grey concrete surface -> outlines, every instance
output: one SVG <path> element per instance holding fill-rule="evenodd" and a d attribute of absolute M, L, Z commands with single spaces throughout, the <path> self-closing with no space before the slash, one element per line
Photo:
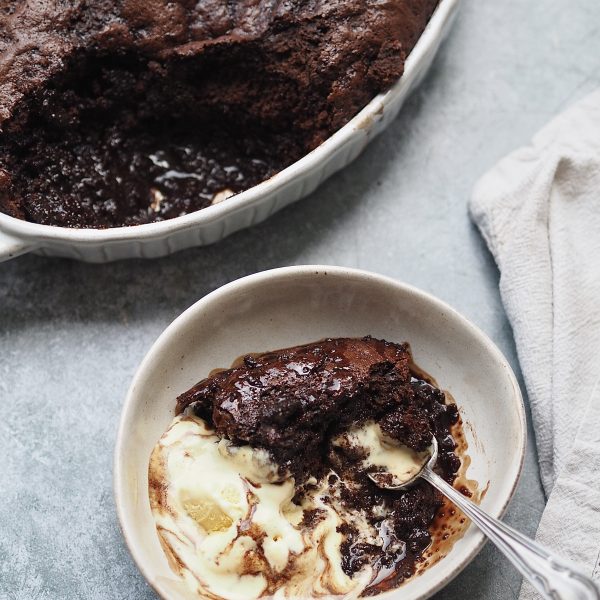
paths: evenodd
<path fill-rule="evenodd" d="M 235 235 L 213 247 L 189 250 L 165 259 L 94 266 L 63 260 L 24 256 L 0 267 L 0 599 L 155 598 L 132 562 L 122 540 L 112 500 L 112 451 L 121 405 L 134 370 L 160 331 L 185 308 L 222 284 L 252 272 L 289 264 L 316 263 L 347 265 L 377 271 L 421 287 L 441 297 L 479 325 L 501 347 L 518 373 L 518 364 L 510 328 L 499 298 L 497 268 L 467 216 L 466 203 L 474 181 L 502 155 L 522 144 L 555 113 L 600 84 L 600 2 L 596 0 L 502 0 L 465 0 L 453 31 L 420 89 L 412 96 L 398 119 L 353 165 L 324 184 L 316 193 L 257 227 Z M 446 600 L 465 598 L 508 599 L 518 595 L 520 576 L 488 545 L 465 571 L 435 597 Z M 544 503 L 531 437 L 522 480 L 506 520 L 528 534 L 534 534 Z"/>

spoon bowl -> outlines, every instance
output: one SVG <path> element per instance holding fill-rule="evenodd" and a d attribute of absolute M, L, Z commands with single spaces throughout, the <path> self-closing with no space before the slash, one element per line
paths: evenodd
<path fill-rule="evenodd" d="M 434 435 L 430 449 L 430 456 L 422 465 L 420 469 L 415 473 L 405 478 L 389 471 L 377 471 L 368 474 L 368 477 L 380 488 L 388 490 L 400 490 L 409 487 L 417 480 L 422 477 L 423 471 L 427 469 L 432 470 L 437 461 L 438 455 L 438 442 Z"/>

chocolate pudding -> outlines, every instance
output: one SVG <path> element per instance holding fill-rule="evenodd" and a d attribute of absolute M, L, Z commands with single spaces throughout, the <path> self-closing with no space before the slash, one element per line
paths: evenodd
<path fill-rule="evenodd" d="M 18 0 L 0 3 L 0 210 L 14 217 L 48 225 L 99 228 L 141 224 L 172 218 L 212 205 L 261 182 L 306 154 L 348 121 L 377 94 L 401 77 L 405 60 L 429 20 L 438 0 L 332 0 L 254 0 L 222 1 L 115 0 L 65 3 L 54 0 Z"/>
<path fill-rule="evenodd" d="M 461 466 L 454 437 L 461 437 L 458 409 L 412 362 L 408 346 L 367 337 L 361 339 L 339 338 L 244 358 L 236 367 L 213 374 L 177 398 L 177 417 L 154 450 L 149 471 L 150 498 L 161 542 L 174 567 L 198 593 L 227 598 L 234 580 L 236 593 L 251 599 L 280 594 L 298 597 L 352 594 L 370 596 L 395 587 L 415 574 L 420 565 L 435 562 L 431 548 L 438 510 L 444 502 L 440 494 L 422 479 L 402 491 L 381 490 L 367 476 L 383 464 L 423 464 L 434 435 L 440 448 L 436 471 L 452 484 Z M 214 562 L 205 548 L 217 548 L 227 560 Z M 190 547 L 183 539 L 195 539 Z"/>

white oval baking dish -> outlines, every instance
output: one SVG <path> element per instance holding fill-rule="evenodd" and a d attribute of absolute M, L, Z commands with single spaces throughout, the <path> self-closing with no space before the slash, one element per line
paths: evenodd
<path fill-rule="evenodd" d="M 436 53 L 455 16 L 459 0 L 440 0 L 438 7 L 406 62 L 404 74 L 390 90 L 376 97 L 350 121 L 321 145 L 301 159 L 267 180 L 219 204 L 167 221 L 136 226 L 105 229 L 73 229 L 31 223 L 0 213 L 0 262 L 28 252 L 45 255 L 67 257 L 90 262 L 106 262 L 128 258 L 151 258 L 163 256 L 190 247 L 212 244 L 234 232 L 261 222 L 277 211 L 311 193 L 327 178 L 353 161 L 373 138 L 387 127 L 397 115 L 408 94 L 420 81 L 431 64 Z"/>

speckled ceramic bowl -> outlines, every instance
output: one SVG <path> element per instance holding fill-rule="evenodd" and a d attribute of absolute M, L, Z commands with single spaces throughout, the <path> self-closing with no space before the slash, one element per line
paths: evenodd
<path fill-rule="evenodd" d="M 217 367 L 228 367 L 239 355 L 288 347 L 329 337 L 372 335 L 396 342 L 409 341 L 417 364 L 431 374 L 457 401 L 464 423 L 471 461 L 467 476 L 478 481 L 481 487 L 490 486 L 480 505 L 494 516 L 501 517 L 513 493 L 521 470 L 526 439 L 525 416 L 520 390 L 510 366 L 497 348 L 479 329 L 443 302 L 417 289 L 388 278 L 366 272 L 336 267 L 304 266 L 272 270 L 236 280 L 207 295 L 177 318 L 156 341 L 137 371 L 124 405 L 115 452 L 114 481 L 117 510 L 124 536 L 135 562 L 154 589 L 166 600 L 184 600 L 192 597 L 170 568 L 160 546 L 149 504 L 147 475 L 150 453 L 174 416 L 175 398 Z M 483 535 L 472 525 L 444 558 L 396 590 L 379 595 L 380 600 L 413 600 L 426 598 L 446 584 L 470 562 L 483 543 Z"/>
<path fill-rule="evenodd" d="M 131 227 L 122 227 L 107 229 L 73 229 L 31 223 L 0 213 L 0 262 L 28 252 L 40 254 L 68 257 L 91 262 L 103 262 L 136 257 L 152 258 L 166 255 L 185 248 L 214 243 L 234 232 L 261 222 L 277 211 L 314 191 L 323 181 L 355 159 L 375 136 L 388 126 L 398 113 L 407 96 L 425 74 L 456 13 L 459 0 L 442 0 L 406 62 L 404 74 L 389 91 L 376 97 L 352 120 L 312 152 L 266 181 L 219 204 L 170 220 Z"/>

